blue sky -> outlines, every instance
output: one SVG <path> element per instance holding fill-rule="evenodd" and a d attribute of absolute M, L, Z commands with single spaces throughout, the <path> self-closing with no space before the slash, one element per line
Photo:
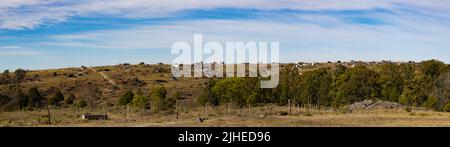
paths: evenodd
<path fill-rule="evenodd" d="M 450 0 L 431 0 L 427 1 L 417 0 L 150 0 L 81 0 L 77 1 L 67 0 L 3 0 L 0 4 L 0 70 L 21 68 L 30 69 L 41 69 L 85 66 L 112 65 L 125 62 L 136 63 L 141 62 L 154 63 L 161 62 L 170 63 L 176 55 L 170 55 L 170 48 L 175 41 L 192 41 L 195 33 L 202 33 L 205 41 L 274 41 L 280 42 L 280 59 L 284 62 L 309 61 L 363 60 L 367 61 L 384 60 L 400 61 L 437 59 L 450 63 L 450 47 Z"/>

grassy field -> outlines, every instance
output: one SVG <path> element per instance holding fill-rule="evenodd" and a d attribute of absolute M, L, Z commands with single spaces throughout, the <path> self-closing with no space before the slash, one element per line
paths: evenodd
<path fill-rule="evenodd" d="M 206 85 L 207 78 L 185 78 L 171 79 L 170 65 L 144 64 L 137 65 L 125 65 L 103 66 L 88 68 L 70 68 L 62 69 L 29 71 L 27 75 L 28 79 L 20 84 L 12 84 L 0 85 L 0 93 L 6 94 L 14 92 L 14 88 L 20 88 L 25 91 L 32 87 L 38 87 L 44 97 L 50 97 L 54 92 L 53 88 L 60 89 L 66 97 L 70 94 L 75 94 L 77 100 L 86 98 L 82 93 L 91 83 L 101 92 L 101 96 L 95 99 L 93 108 L 76 109 L 74 106 L 50 108 L 52 125 L 48 125 L 47 110 L 43 109 L 32 111 L 0 111 L 0 126 L 49 126 L 53 127 L 68 126 L 82 127 L 107 126 L 145 127 L 160 126 L 252 126 L 273 126 L 277 127 L 294 126 L 354 126 L 358 127 L 369 126 L 450 126 L 450 113 L 437 112 L 423 109 L 413 109 L 410 113 L 402 109 L 396 110 L 364 110 L 345 113 L 338 110 L 324 109 L 314 109 L 292 108 L 292 115 L 287 115 L 289 111 L 287 107 L 267 105 L 263 107 L 241 108 L 236 107 L 229 109 L 225 106 L 205 108 L 196 106 L 196 99 L 202 92 Z M 133 108 L 129 111 L 124 107 L 116 105 L 118 97 L 127 90 L 131 89 L 135 90 L 140 89 L 148 96 L 150 89 L 158 86 L 164 86 L 167 90 L 169 95 L 175 92 L 181 92 L 183 97 L 178 120 L 173 110 L 155 113 L 150 110 L 141 110 Z M 110 120 L 96 121 L 81 120 L 80 116 L 85 113 L 108 114 Z M 301 72 L 313 70 L 319 67 L 334 67 L 334 64 L 323 64 L 321 65 L 302 69 Z M 133 82 L 133 78 L 146 83 L 142 85 L 137 85 Z M 198 121 L 198 117 L 205 117 L 208 119 L 202 123 Z"/>
<path fill-rule="evenodd" d="M 413 109 L 410 113 L 403 110 L 368 110 L 354 111 L 351 113 L 344 113 L 335 110 L 292 108 L 292 114 L 288 115 L 289 111 L 287 107 L 275 106 L 266 106 L 264 107 L 240 108 L 232 108 L 229 110 L 225 107 L 209 107 L 207 113 L 204 107 L 199 107 L 192 109 L 181 109 L 179 113 L 179 118 L 176 120 L 176 114 L 172 112 L 165 112 L 153 113 L 149 110 L 130 109 L 127 115 L 127 109 L 123 107 L 100 108 L 94 109 L 81 109 L 67 108 L 51 109 L 52 119 L 52 125 L 47 125 L 47 114 L 46 110 L 30 111 L 22 112 L 18 111 L 14 112 L 4 112 L 0 114 L 0 126 L 6 127 L 23 126 L 78 127 L 181 127 L 211 126 L 216 127 L 232 126 L 239 127 L 258 127 L 262 126 L 285 127 L 326 127 L 330 126 L 337 127 L 363 127 L 367 126 L 374 127 L 389 127 L 398 126 L 402 127 L 411 126 L 423 127 L 430 126 L 450 126 L 450 113 L 437 112 L 419 109 Z M 80 119 L 80 115 L 89 112 L 98 114 L 107 113 L 111 119 L 108 120 L 93 120 L 89 121 Z M 198 121 L 199 116 L 208 118 L 202 123 Z"/>

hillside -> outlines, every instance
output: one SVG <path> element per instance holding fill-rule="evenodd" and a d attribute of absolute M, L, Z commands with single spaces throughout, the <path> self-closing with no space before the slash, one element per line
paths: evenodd
<path fill-rule="evenodd" d="M 183 97 L 190 100 L 198 96 L 203 87 L 206 79 L 198 78 L 171 78 L 170 65 L 154 64 L 155 65 L 145 64 L 132 65 L 126 64 L 124 65 L 88 67 L 41 70 L 27 71 L 25 80 L 17 84 L 6 84 L 0 85 L 0 93 L 13 96 L 16 89 L 21 89 L 25 92 L 32 87 L 37 87 L 44 97 L 50 97 L 55 91 L 60 90 L 66 98 L 70 94 L 74 94 L 77 99 L 88 99 L 92 95 L 100 95 L 94 99 L 94 106 L 112 105 L 116 104 L 118 98 L 124 91 L 141 89 L 144 95 L 148 95 L 151 88 L 160 86 L 164 86 L 167 90 L 169 95 L 177 91 L 181 92 Z"/>
<path fill-rule="evenodd" d="M 195 119 L 204 118 L 209 122 L 202 125 L 214 126 L 215 122 L 219 122 L 218 126 L 381 126 L 448 126 L 448 111 L 450 111 L 449 93 L 450 83 L 450 66 L 436 60 L 431 60 L 418 63 L 410 62 L 405 63 L 384 61 L 380 62 L 365 62 L 355 61 L 349 62 L 305 63 L 301 62 L 281 64 L 279 85 L 272 89 L 259 89 L 259 78 L 178 78 L 172 77 L 170 65 L 158 64 L 141 64 L 131 65 L 126 63 L 112 66 L 86 67 L 42 70 L 17 70 L 11 74 L 7 71 L 0 75 L 0 104 L 1 108 L 0 123 L 7 126 L 38 126 L 48 124 L 64 126 L 68 125 L 85 126 L 196 126 L 201 124 Z M 84 114 L 106 114 L 110 120 L 98 123 L 80 119 Z M 371 122 L 364 125 L 356 122 Z M 430 119 L 436 119 L 439 121 L 426 121 Z M 220 122 L 226 118 L 227 122 Z"/>

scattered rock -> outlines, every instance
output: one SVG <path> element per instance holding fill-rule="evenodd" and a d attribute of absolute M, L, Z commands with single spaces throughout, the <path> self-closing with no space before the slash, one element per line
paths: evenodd
<path fill-rule="evenodd" d="M 167 83 L 167 81 L 165 80 L 158 80 L 160 79 L 156 80 L 156 82 L 161 83 Z"/>
<path fill-rule="evenodd" d="M 281 116 L 286 116 L 290 113 L 283 111 L 281 112 L 279 112 L 278 115 Z"/>
<path fill-rule="evenodd" d="M 147 83 L 145 81 L 141 80 L 136 77 L 134 77 L 134 78 L 122 80 L 121 83 L 122 84 L 124 85 L 135 86 L 141 87 L 147 85 Z"/>
<path fill-rule="evenodd" d="M 348 106 L 348 107 L 350 111 L 355 110 L 367 110 L 384 109 L 397 109 L 401 108 L 401 105 L 395 102 L 381 101 L 382 100 L 377 101 L 371 100 L 365 100 L 363 101 L 354 103 Z"/>
<path fill-rule="evenodd" d="M 72 78 L 77 77 L 73 74 L 69 74 L 68 77 L 70 78 Z"/>

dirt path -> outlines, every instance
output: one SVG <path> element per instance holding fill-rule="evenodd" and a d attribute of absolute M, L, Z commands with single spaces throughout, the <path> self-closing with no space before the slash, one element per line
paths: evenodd
<path fill-rule="evenodd" d="M 115 81 L 111 79 L 105 74 L 103 72 L 99 72 L 93 68 L 91 67 L 86 67 L 89 69 L 94 72 L 98 73 L 111 84 L 114 85 L 116 85 Z"/>

